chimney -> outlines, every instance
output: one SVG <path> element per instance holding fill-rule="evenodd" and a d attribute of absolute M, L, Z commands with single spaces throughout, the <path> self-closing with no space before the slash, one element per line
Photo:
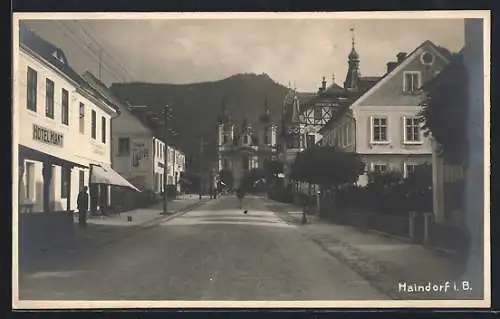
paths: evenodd
<path fill-rule="evenodd" d="M 397 62 L 400 63 L 406 58 L 407 54 L 406 52 L 401 52 L 396 55 L 397 59 Z"/>
<path fill-rule="evenodd" d="M 391 72 L 398 64 L 398 62 L 388 62 L 387 65 L 387 73 Z"/>

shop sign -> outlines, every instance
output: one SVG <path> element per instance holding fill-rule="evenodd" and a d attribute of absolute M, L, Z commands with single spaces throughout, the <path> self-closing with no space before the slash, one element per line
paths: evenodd
<path fill-rule="evenodd" d="M 43 127 L 42 127 L 35 124 L 33 126 L 33 140 L 42 142 L 53 145 L 62 147 L 63 145 L 63 134 L 59 133 Z"/>

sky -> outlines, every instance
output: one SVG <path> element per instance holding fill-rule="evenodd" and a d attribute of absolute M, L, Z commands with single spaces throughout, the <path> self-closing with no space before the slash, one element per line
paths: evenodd
<path fill-rule="evenodd" d="M 464 46 L 464 19 L 335 19 L 244 19 L 207 20 L 193 19 L 171 20 L 48 20 L 28 21 L 28 25 L 38 34 L 63 50 L 73 68 L 80 74 L 88 70 L 99 76 L 99 55 L 101 62 L 101 79 L 106 84 L 134 81 L 160 83 L 181 84 L 219 80 L 238 73 L 267 73 L 272 79 L 281 84 L 295 83 L 297 90 L 303 92 L 316 92 L 324 75 L 329 86 L 334 76 L 336 84 L 343 84 L 347 69 L 347 57 L 352 47 L 352 33 L 354 33 L 356 49 L 360 56 L 360 68 L 363 76 L 379 76 L 385 72 L 387 62 L 395 60 L 397 52 L 410 52 L 423 42 L 429 40 L 454 52 L 458 51 Z"/>

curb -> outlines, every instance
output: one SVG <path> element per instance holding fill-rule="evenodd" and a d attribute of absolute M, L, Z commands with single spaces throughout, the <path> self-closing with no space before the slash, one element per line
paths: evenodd
<path fill-rule="evenodd" d="M 149 229 L 158 226 L 161 222 L 170 220 L 179 217 L 192 210 L 205 204 L 211 200 L 208 199 L 198 201 L 192 204 L 187 205 L 177 211 L 164 216 L 163 215 L 155 218 L 153 220 L 147 221 L 137 225 L 132 226 L 128 229 L 124 230 L 124 233 L 118 235 L 103 242 L 97 243 L 93 245 L 84 250 L 93 249 L 100 248 L 107 245 L 118 241 L 125 238 L 131 237 L 136 234 L 137 234 L 139 229 Z"/>
<path fill-rule="evenodd" d="M 386 288 L 384 285 L 379 283 L 381 281 L 376 279 L 376 276 L 379 274 L 370 273 L 370 271 L 363 270 L 359 264 L 349 261 L 345 255 L 341 253 L 337 253 L 333 252 L 325 246 L 323 242 L 319 240 L 308 234 L 304 235 L 316 244 L 323 250 L 341 263 L 348 267 L 362 278 L 365 279 L 368 284 L 384 295 L 388 297 L 393 300 L 403 300 L 400 295 L 396 294 L 390 289 Z M 375 267 L 379 269 L 382 268 L 381 264 L 370 260 L 366 260 L 370 258 L 364 258 L 361 256 L 363 262 L 373 263 Z M 351 246 L 340 240 L 335 239 L 339 245 L 347 248 L 348 250 L 355 251 Z"/>
<path fill-rule="evenodd" d="M 167 221 L 179 217 L 188 212 L 207 203 L 211 199 L 203 199 L 194 203 L 187 205 L 175 212 L 173 212 L 165 216 L 161 216 L 157 217 L 152 220 L 136 225 L 131 226 L 127 229 L 123 229 L 123 232 L 116 234 L 97 242 L 92 242 L 77 249 L 78 254 L 84 254 L 89 252 L 103 247 L 110 244 L 135 235 L 138 234 L 140 229 L 146 230 L 154 227 L 159 225 L 163 221 Z M 54 251 L 61 249 L 65 250 L 67 248 L 62 245 L 55 245 L 44 249 L 47 251 Z M 77 243 L 85 241 L 87 239 L 76 239 Z M 102 232 L 98 236 L 103 234 L 107 237 L 106 232 Z"/>

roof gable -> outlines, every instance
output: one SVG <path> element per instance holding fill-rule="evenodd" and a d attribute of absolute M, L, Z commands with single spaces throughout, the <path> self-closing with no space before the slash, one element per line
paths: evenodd
<path fill-rule="evenodd" d="M 394 99 L 396 95 L 399 96 L 403 95 L 402 90 L 395 90 L 395 88 L 388 88 L 391 84 L 390 82 L 397 81 L 397 84 L 392 85 L 402 85 L 403 81 L 393 79 L 400 74 L 401 76 L 403 71 L 415 70 L 416 71 L 422 71 L 422 77 L 426 77 L 426 79 L 422 79 L 421 83 L 425 82 L 439 72 L 450 61 L 444 54 L 444 48 L 439 49 L 435 44 L 428 40 L 427 40 L 410 53 L 410 54 L 393 69 L 380 78 L 380 80 L 357 99 L 351 106 L 351 109 L 360 105 L 376 104 L 376 100 L 379 96 L 375 96 L 379 91 L 384 90 L 392 91 L 395 95 L 391 97 L 387 96 L 382 104 L 387 103 L 390 99 L 393 106 L 399 103 Z M 428 51 L 434 55 L 436 59 L 431 68 L 424 68 L 424 66 L 420 64 L 421 55 L 424 51 Z"/>

